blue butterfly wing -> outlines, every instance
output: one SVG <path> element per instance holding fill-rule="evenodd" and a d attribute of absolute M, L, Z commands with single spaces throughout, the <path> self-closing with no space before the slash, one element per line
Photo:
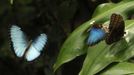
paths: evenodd
<path fill-rule="evenodd" d="M 31 61 L 38 57 L 40 54 L 40 52 L 44 49 L 42 48 L 46 45 L 47 39 L 47 38 L 46 34 L 39 34 L 41 35 L 37 37 L 32 43 L 26 54 L 26 57 L 27 61 Z"/>
<path fill-rule="evenodd" d="M 89 35 L 87 43 L 90 45 L 93 45 L 97 43 L 104 38 L 105 34 L 105 31 L 100 28 L 91 28 L 90 32 L 89 30 Z"/>
<path fill-rule="evenodd" d="M 25 35 L 21 30 L 21 28 L 15 25 L 12 25 L 10 29 L 10 33 L 12 44 L 13 42 L 13 46 L 15 53 L 18 57 L 22 57 L 23 56 L 25 51 L 27 47 L 27 43 Z"/>

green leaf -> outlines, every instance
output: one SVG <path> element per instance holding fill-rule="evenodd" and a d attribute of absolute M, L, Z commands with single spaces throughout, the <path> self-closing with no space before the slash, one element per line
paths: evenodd
<path fill-rule="evenodd" d="M 123 1 L 117 4 L 116 3 L 105 3 L 98 6 L 95 10 L 92 16 L 93 18 L 100 15 L 101 14 L 105 13 L 106 12 L 113 10 L 115 9 L 116 10 L 116 6 L 117 6 L 117 8 L 120 8 L 121 7 L 121 8 L 124 8 L 124 6 L 127 6 L 127 5 L 123 5 L 124 4 L 129 2 L 134 1 L 134 0 L 123 0 Z M 114 11 L 114 13 L 120 13 L 120 11 L 118 12 L 118 11 Z M 129 12 L 129 10 L 128 11 L 126 10 L 122 13 Z M 122 6 L 123 5 L 123 7 Z M 132 7 L 133 8 L 133 7 Z M 129 8 L 130 9 L 130 8 Z M 125 15 L 125 14 L 124 15 Z"/>
<path fill-rule="evenodd" d="M 133 74 L 134 75 L 134 63 L 124 62 L 120 63 L 119 63 L 111 67 L 105 71 L 100 74 L 101 75 L 132 75 Z"/>
<path fill-rule="evenodd" d="M 80 71 L 79 75 L 93 75 L 97 73 L 113 62 L 122 62 L 126 60 L 127 60 L 133 56 L 134 56 L 134 49 L 131 47 L 134 47 L 134 42 L 131 41 L 134 40 L 134 37 L 130 37 L 134 35 L 134 33 L 130 32 L 133 31 L 134 27 L 134 20 L 127 20 L 129 21 L 125 21 L 126 30 L 126 34 L 125 37 L 118 42 L 115 43 L 111 45 L 107 45 L 104 41 L 93 47 L 89 47 L 88 50 L 88 52 L 85 60 L 81 71 Z"/>
<path fill-rule="evenodd" d="M 118 56 L 119 60 L 117 60 L 121 62 L 127 60 L 132 57 L 134 56 L 134 40 L 133 42 L 134 38 L 134 32 L 133 34 L 134 26 L 134 20 L 129 20 L 127 21 L 126 22 L 126 26 L 127 24 L 126 29 L 125 39 L 128 45 L 127 49 L 123 52 L 120 52 L 120 55 Z"/>
<path fill-rule="evenodd" d="M 103 40 L 104 43 L 100 43 L 94 47 L 92 48 L 89 47 L 87 56 L 85 60 L 81 71 L 79 75 L 93 75 L 100 71 L 108 65 L 113 62 L 117 60 L 116 55 L 117 54 L 121 51 L 123 51 L 127 46 L 127 44 L 125 40 L 123 39 L 117 43 L 113 44 L 114 45 L 109 45 L 109 46 L 105 44 L 105 40 L 104 42 Z"/>
<path fill-rule="evenodd" d="M 106 12 L 110 9 L 115 8 L 113 7 L 117 6 L 117 4 L 111 3 L 106 3 L 99 5 L 94 12 L 92 16 L 93 17 L 99 16 L 99 15 L 104 13 L 105 12 Z M 103 11 L 102 12 L 102 10 L 103 10 Z"/>
<path fill-rule="evenodd" d="M 112 13 L 118 13 L 123 15 L 125 20 L 127 17 L 126 18 L 126 13 L 128 13 L 130 11 L 134 10 L 134 0 L 130 1 L 126 2 L 128 1 L 118 3 L 116 4 L 112 3 L 112 4 L 110 2 L 110 5 L 114 5 L 115 6 L 109 6 L 109 9 L 108 7 L 106 11 L 105 4 L 103 4 L 104 6 L 103 8 L 100 4 L 96 10 L 96 11 L 98 10 L 99 11 L 99 7 L 101 6 L 100 10 L 105 12 L 101 13 L 100 11 L 100 13 L 94 12 L 97 14 L 94 14 L 93 18 L 89 21 L 83 24 L 75 30 L 74 31 L 68 38 L 64 43 L 57 58 L 57 60 L 55 64 L 54 65 L 54 70 L 58 69 L 61 65 L 72 60 L 78 56 L 79 56 L 87 52 L 87 50 L 89 51 L 89 48 L 88 50 L 87 47 L 86 42 L 87 34 L 88 36 L 87 31 L 87 30 L 91 25 L 94 22 L 104 23 L 105 22 L 108 20 Z M 84 72 L 80 72 L 80 75 L 84 75 L 84 74 L 81 74 Z M 88 73 L 86 74 L 85 75 L 87 75 Z"/>

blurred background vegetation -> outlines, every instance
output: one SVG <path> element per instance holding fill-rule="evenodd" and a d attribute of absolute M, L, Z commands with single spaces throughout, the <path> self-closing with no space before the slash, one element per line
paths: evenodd
<path fill-rule="evenodd" d="M 52 67 L 55 62 L 56 58 L 61 47 L 64 41 L 73 30 L 81 24 L 90 19 L 92 14 L 94 10 L 99 4 L 107 2 L 111 2 L 110 0 L 0 0 L 0 75 L 73 75 L 77 75 L 81 68 L 85 56 L 83 55 L 72 61 L 63 65 L 61 69 L 58 70 L 55 74 L 53 73 L 53 69 Z M 48 41 L 47 45 L 44 49 L 41 56 L 36 60 L 32 62 L 21 61 L 21 60 L 14 55 L 14 53 L 10 47 L 11 46 L 9 29 L 12 24 L 16 24 L 21 27 L 24 32 L 28 35 L 28 38 L 33 38 L 41 32 L 42 32 L 46 33 L 48 37 Z M 120 0 L 112 0 L 112 2 L 118 2 Z"/>

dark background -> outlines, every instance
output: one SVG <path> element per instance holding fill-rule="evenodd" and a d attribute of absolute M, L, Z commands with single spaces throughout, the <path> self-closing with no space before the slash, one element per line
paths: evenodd
<path fill-rule="evenodd" d="M 74 29 L 86 21 L 90 20 L 92 14 L 95 9 L 99 4 L 107 2 L 110 2 L 110 0 L 14 0 L 12 4 L 11 4 L 10 0 L 0 0 L 0 75 L 79 75 L 78 74 L 82 66 L 83 61 L 85 56 L 84 55 L 79 57 L 72 61 L 63 65 L 55 74 L 53 72 L 53 64 L 55 63 L 56 59 L 57 56 L 62 45 L 65 40 Z M 40 33 L 46 33 L 48 37 L 48 41 L 41 56 L 35 60 L 31 62 L 26 62 L 28 61 L 16 57 L 13 50 L 11 46 L 12 45 L 10 39 L 10 34 L 9 30 L 11 25 L 12 25 L 15 24 L 21 27 L 22 29 L 26 34 L 29 40 L 30 39 L 34 39 Z M 120 0 L 112 0 L 113 2 L 117 2 Z"/>

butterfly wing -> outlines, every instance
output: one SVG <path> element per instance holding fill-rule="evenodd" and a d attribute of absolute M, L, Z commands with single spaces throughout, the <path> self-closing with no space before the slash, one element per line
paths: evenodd
<path fill-rule="evenodd" d="M 124 28 L 124 24 L 123 17 L 121 15 L 113 13 L 111 16 L 109 27 L 109 30 L 110 32 L 114 30 L 112 29 L 120 29 L 118 28 L 122 27 Z M 121 25 L 122 25 L 122 26 L 121 27 Z"/>
<path fill-rule="evenodd" d="M 40 53 L 43 49 L 44 45 L 46 45 L 47 39 L 47 38 L 46 34 L 39 34 L 41 35 L 37 37 L 32 43 L 30 47 L 27 52 L 25 58 L 26 56 L 27 61 L 31 61 L 38 57 L 40 54 Z"/>
<path fill-rule="evenodd" d="M 25 34 L 21 31 L 21 28 L 15 25 L 12 25 L 10 29 L 10 33 L 11 39 L 13 46 L 15 54 L 19 57 L 22 57 L 23 56 L 25 51 L 27 47 L 27 43 Z"/>
<path fill-rule="evenodd" d="M 112 44 L 112 43 L 117 41 L 121 39 L 122 36 L 123 38 L 125 27 L 124 21 L 122 16 L 118 14 L 112 14 L 109 26 L 109 33 L 106 39 L 106 43 L 108 44 Z"/>
<path fill-rule="evenodd" d="M 96 29 L 96 27 L 92 27 L 89 32 L 88 43 L 87 41 L 88 45 L 92 45 L 91 46 L 101 41 L 104 37 L 106 33 L 105 32 L 103 29 L 97 27 Z"/>

